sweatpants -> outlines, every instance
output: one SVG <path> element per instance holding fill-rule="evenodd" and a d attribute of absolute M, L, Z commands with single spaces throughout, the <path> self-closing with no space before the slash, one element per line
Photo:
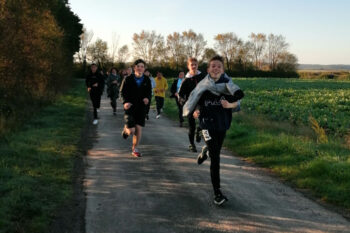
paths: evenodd
<path fill-rule="evenodd" d="M 91 99 L 94 111 L 94 119 L 98 119 L 97 113 L 97 109 L 100 108 L 101 97 L 101 93 L 97 90 L 92 89 L 90 92 L 90 99 Z"/>
<path fill-rule="evenodd" d="M 194 118 L 193 117 L 193 112 L 192 112 L 188 115 L 187 119 L 188 117 L 188 135 L 190 143 L 190 144 L 194 144 L 194 140 L 196 127 L 196 122 Z"/>
<path fill-rule="evenodd" d="M 183 115 L 182 117 L 183 111 L 183 107 L 179 102 L 177 98 L 175 98 L 178 109 L 179 122 L 184 122 Z"/>

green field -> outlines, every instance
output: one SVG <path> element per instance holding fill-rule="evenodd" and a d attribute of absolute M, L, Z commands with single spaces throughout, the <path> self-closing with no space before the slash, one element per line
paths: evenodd
<path fill-rule="evenodd" d="M 328 135 L 343 136 L 347 134 L 350 128 L 350 81 L 317 80 L 279 79 L 260 79 L 262 78 L 248 79 L 243 78 L 234 80 L 245 92 L 246 96 L 242 102 L 242 106 L 245 112 L 251 114 L 263 114 L 272 120 L 285 121 L 285 120 L 298 125 L 302 124 L 309 125 L 309 116 L 314 117 L 321 127 L 325 129 Z"/>
<path fill-rule="evenodd" d="M 350 113 L 350 82 L 343 82 L 327 80 L 307 80 L 285 79 L 236 78 L 232 80 L 243 89 L 246 95 L 241 104 L 242 111 L 234 114 L 232 125 L 227 134 L 224 145 L 235 153 L 269 169 L 293 186 L 307 190 L 319 199 L 350 210 L 350 146 L 348 136 Z M 308 119 L 311 114 L 326 130 L 327 143 L 319 143 L 317 135 L 311 127 Z M 164 111 L 173 119 L 177 119 L 177 111 L 174 99 L 166 99 Z"/>

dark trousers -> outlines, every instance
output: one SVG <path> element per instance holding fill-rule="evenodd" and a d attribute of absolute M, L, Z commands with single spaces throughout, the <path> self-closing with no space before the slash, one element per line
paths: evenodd
<path fill-rule="evenodd" d="M 118 98 L 118 93 L 113 93 L 109 96 L 110 98 L 111 103 L 110 101 L 110 103 L 112 107 L 114 112 L 116 111 L 117 103 L 117 101 L 116 101 Z"/>
<path fill-rule="evenodd" d="M 184 122 L 183 115 L 182 117 L 183 111 L 183 107 L 179 102 L 177 98 L 175 98 L 178 109 L 179 119 L 180 122 Z"/>
<path fill-rule="evenodd" d="M 148 106 L 147 104 L 146 106 L 145 113 L 148 114 L 149 114 L 149 112 L 151 104 L 152 96 L 149 100 Z"/>
<path fill-rule="evenodd" d="M 99 91 L 95 90 L 92 89 L 90 92 L 90 99 L 91 99 L 94 110 L 94 119 L 97 119 L 98 118 L 97 113 L 97 109 L 100 108 L 101 97 L 101 93 Z"/>
<path fill-rule="evenodd" d="M 156 104 L 157 114 L 159 115 L 161 111 L 162 107 L 163 109 L 164 103 L 164 99 L 163 97 L 155 96 Z"/>
<path fill-rule="evenodd" d="M 190 144 L 194 144 L 194 140 L 196 127 L 196 122 L 194 118 L 193 117 L 193 112 L 192 112 L 188 115 L 187 119 L 188 117 L 188 135 L 190 143 Z"/>
<path fill-rule="evenodd" d="M 226 131 L 221 131 L 209 130 L 209 135 L 211 139 L 207 141 L 205 141 L 208 148 L 209 153 L 211 160 L 210 171 L 211 175 L 211 179 L 214 191 L 215 194 L 219 188 L 220 190 L 220 153 L 222 146 L 226 133 Z"/>

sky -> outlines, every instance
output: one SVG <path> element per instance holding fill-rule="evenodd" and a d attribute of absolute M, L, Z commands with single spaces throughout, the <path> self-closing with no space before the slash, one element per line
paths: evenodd
<path fill-rule="evenodd" d="M 284 36 L 289 44 L 289 51 L 297 56 L 299 64 L 350 64 L 350 0 L 211 0 L 175 0 L 171 1 L 163 0 L 69 0 L 72 11 L 78 15 L 85 28 L 94 32 L 94 39 L 99 38 L 111 44 L 113 33 L 119 37 L 119 46 L 126 44 L 132 49 L 132 37 L 134 33 L 139 33 L 143 30 L 150 31 L 154 30 L 165 37 L 174 32 L 182 32 L 191 29 L 197 33 L 202 33 L 210 48 L 214 46 L 214 36 L 220 33 L 234 32 L 240 38 L 247 41 L 251 32 L 280 35 Z"/>

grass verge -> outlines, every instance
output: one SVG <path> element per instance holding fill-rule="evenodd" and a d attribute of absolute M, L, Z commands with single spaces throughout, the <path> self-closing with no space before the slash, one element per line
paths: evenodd
<path fill-rule="evenodd" d="M 78 153 L 78 143 L 81 135 L 80 133 L 85 121 L 86 94 L 82 81 L 75 81 L 73 88 L 68 92 L 59 97 L 53 104 L 44 108 L 40 112 L 35 113 L 29 121 L 23 125 L 22 129 L 5 136 L 0 143 L 0 232 L 48 232 L 48 228 L 51 222 L 56 216 L 56 210 L 66 202 L 71 199 L 73 190 L 72 181 L 74 158 Z"/>

